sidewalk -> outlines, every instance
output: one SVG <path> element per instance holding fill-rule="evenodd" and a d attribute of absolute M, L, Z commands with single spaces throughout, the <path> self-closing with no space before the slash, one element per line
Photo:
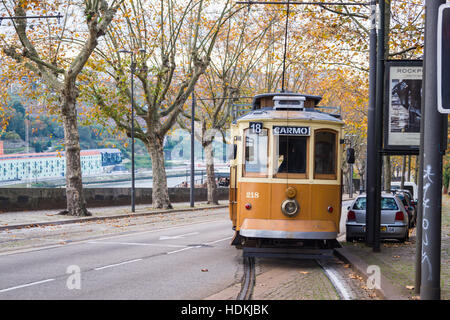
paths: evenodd
<path fill-rule="evenodd" d="M 228 208 L 228 200 L 221 200 L 218 205 L 210 205 L 205 202 L 196 202 L 194 208 L 190 208 L 190 202 L 172 203 L 173 210 L 158 209 L 154 209 L 148 204 L 135 206 L 135 213 L 131 212 L 131 205 L 127 206 L 119 206 L 92 208 L 87 208 L 93 215 L 88 217 L 76 217 L 57 214 L 62 210 L 42 210 L 0 213 L 0 230 L 6 230 L 39 226 L 75 223 L 79 222 L 112 219 L 128 217 L 134 217 L 157 214 L 168 212 L 181 212 L 208 209 Z"/>
<path fill-rule="evenodd" d="M 365 279 L 373 273 L 367 274 L 367 267 L 371 265 L 379 266 L 381 273 L 381 288 L 378 294 L 389 300 L 412 299 L 419 299 L 419 296 L 414 292 L 415 277 L 416 233 L 414 229 L 410 235 L 410 240 L 402 244 L 392 241 L 386 241 L 381 243 L 381 252 L 375 253 L 362 242 L 356 243 L 351 243 L 341 242 L 343 248 L 335 250 L 339 256 L 349 262 L 354 270 Z M 450 196 L 443 194 L 442 203 L 442 226 L 441 249 L 441 300 L 450 300 L 450 283 L 449 285 L 450 274 Z"/>

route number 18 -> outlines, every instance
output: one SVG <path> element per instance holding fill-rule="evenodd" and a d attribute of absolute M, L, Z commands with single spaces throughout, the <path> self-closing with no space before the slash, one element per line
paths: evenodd
<path fill-rule="evenodd" d="M 263 127 L 263 123 L 261 122 L 250 122 L 249 127 L 250 127 L 253 134 L 260 134 L 262 131 Z"/>

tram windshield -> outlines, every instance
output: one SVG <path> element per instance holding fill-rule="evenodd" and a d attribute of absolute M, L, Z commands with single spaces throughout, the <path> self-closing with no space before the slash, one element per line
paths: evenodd
<path fill-rule="evenodd" d="M 303 136 L 289 136 L 280 135 L 274 136 L 276 141 L 275 151 L 276 153 L 275 170 L 275 177 L 286 177 L 286 173 L 299 174 L 306 177 L 307 157 L 307 137 Z"/>
<path fill-rule="evenodd" d="M 245 132 L 245 153 L 244 176 L 267 176 L 268 166 L 268 129 L 263 129 L 258 133 L 254 133 L 250 130 L 246 129 Z"/>

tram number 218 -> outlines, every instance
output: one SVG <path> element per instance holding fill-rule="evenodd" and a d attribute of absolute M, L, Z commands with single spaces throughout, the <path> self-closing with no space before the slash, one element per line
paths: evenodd
<path fill-rule="evenodd" d="M 246 198 L 255 199 L 260 197 L 260 196 L 259 192 L 246 192 Z"/>

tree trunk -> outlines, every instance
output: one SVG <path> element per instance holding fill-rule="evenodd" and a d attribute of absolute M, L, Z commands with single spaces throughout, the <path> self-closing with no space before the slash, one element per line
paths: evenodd
<path fill-rule="evenodd" d="M 159 209 L 171 209 L 173 208 L 170 202 L 167 184 L 167 180 L 165 166 L 164 161 L 163 142 L 163 138 L 156 137 L 148 140 L 148 142 L 146 145 L 151 158 L 152 164 L 153 183 L 152 192 L 152 207 Z"/>
<path fill-rule="evenodd" d="M 411 164 L 412 156 L 410 155 L 408 155 L 408 160 L 407 175 L 407 181 L 410 182 L 411 180 Z"/>
<path fill-rule="evenodd" d="M 79 135 L 77 125 L 77 117 L 76 102 L 77 94 L 76 89 L 73 88 L 64 90 L 62 100 L 62 114 L 65 140 L 66 178 L 66 190 L 67 210 L 60 213 L 75 216 L 90 216 L 91 214 L 86 208 L 86 204 L 83 192 L 80 153 Z"/>
<path fill-rule="evenodd" d="M 390 156 L 384 156 L 384 180 L 384 191 L 388 191 L 389 193 L 391 186 L 391 179 L 392 175 L 391 170 Z"/>
<path fill-rule="evenodd" d="M 415 165 L 414 182 L 417 186 L 418 185 L 418 181 L 419 165 L 419 156 L 416 156 Z"/>
<path fill-rule="evenodd" d="M 404 189 L 405 180 L 406 168 L 406 155 L 404 155 L 402 161 L 402 169 L 401 178 L 400 189 Z"/>
<path fill-rule="evenodd" d="M 214 165 L 213 146 L 212 141 L 204 144 L 203 143 L 203 147 L 205 151 L 206 161 L 207 183 L 207 204 L 218 204 L 217 193 L 217 185 L 215 180 Z"/>

